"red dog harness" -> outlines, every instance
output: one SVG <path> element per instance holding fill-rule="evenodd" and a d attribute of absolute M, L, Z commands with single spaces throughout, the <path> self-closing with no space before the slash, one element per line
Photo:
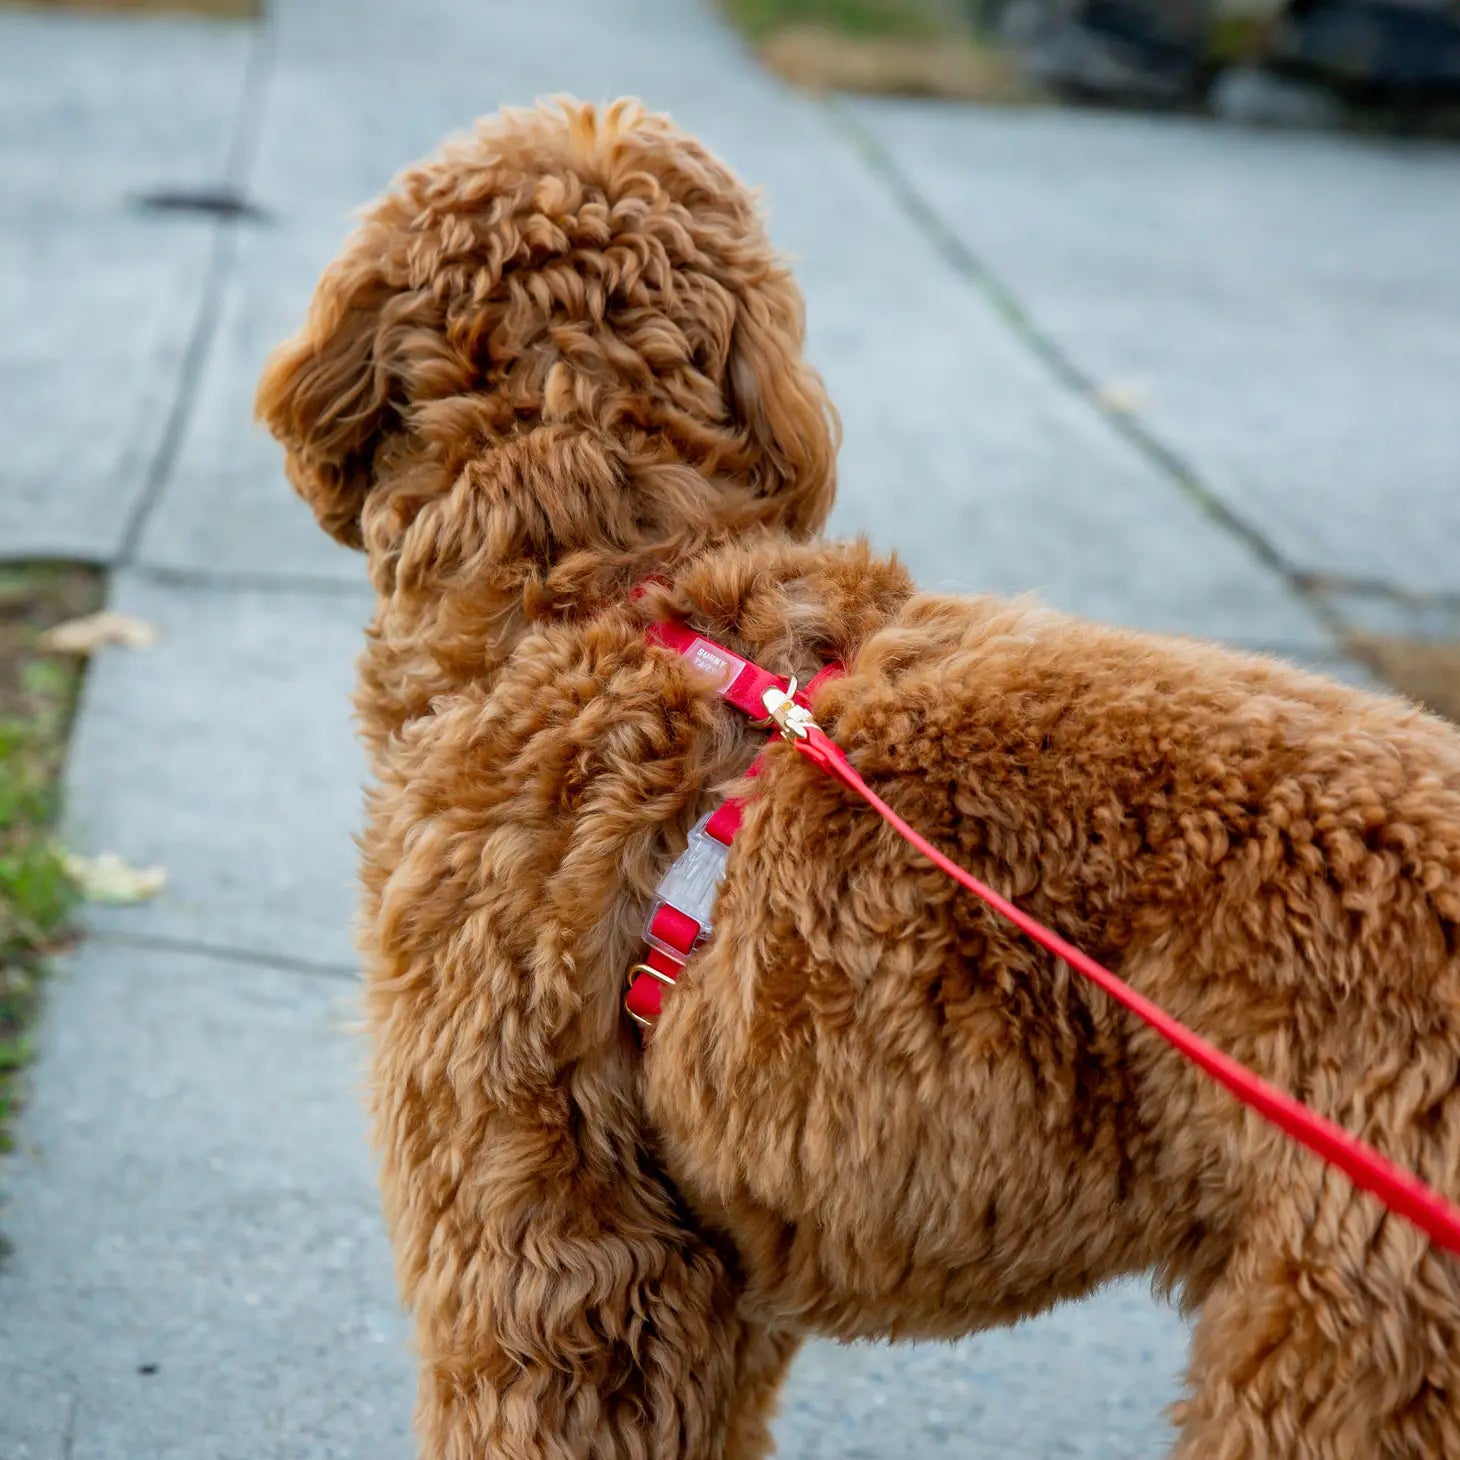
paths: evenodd
<path fill-rule="evenodd" d="M 788 741 L 797 751 L 865 801 L 913 847 L 1036 942 L 1086 977 L 1249 1107 L 1426 1233 L 1434 1243 L 1460 1255 L 1460 1208 L 1363 1141 L 1274 1086 L 1196 1034 L 1109 971 L 946 857 L 877 796 L 812 717 L 809 696 L 822 682 L 843 672 L 840 664 L 825 667 L 801 693 L 794 681 L 780 678 L 679 624 L 661 621 L 648 627 L 648 641 L 673 650 L 712 682 L 723 699 Z M 686 849 L 659 885 L 646 927 L 647 951 L 631 971 L 625 1006 L 632 1018 L 647 1031 L 661 1012 L 664 993 L 673 986 L 689 957 L 711 932 L 714 897 L 743 814 L 744 801 L 733 797 L 695 826 Z M 761 768 L 764 751 L 747 772 L 753 777 Z"/>
<path fill-rule="evenodd" d="M 660 1014 L 665 991 L 673 986 L 692 951 L 710 936 L 714 898 L 724 872 L 728 850 L 743 820 L 744 800 L 731 797 L 692 827 L 687 847 L 659 883 L 645 928 L 646 949 L 643 960 L 631 968 L 625 1008 L 633 1020 L 646 1030 Z M 843 672 L 838 663 L 819 671 L 802 694 L 794 680 L 782 679 L 679 624 L 660 621 L 646 631 L 650 642 L 672 649 L 713 683 L 724 700 L 770 728 L 765 696 L 772 693 L 792 701 L 810 716 L 809 695 L 823 683 Z M 751 778 L 761 771 L 764 751 L 746 771 Z"/>

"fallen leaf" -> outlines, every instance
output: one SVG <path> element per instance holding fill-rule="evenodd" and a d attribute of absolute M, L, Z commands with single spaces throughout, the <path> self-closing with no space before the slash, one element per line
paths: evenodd
<path fill-rule="evenodd" d="M 163 867 L 138 868 L 131 865 L 117 854 L 108 852 L 92 857 L 67 852 L 63 858 L 66 871 L 78 885 L 87 900 L 112 905 L 127 905 L 150 900 L 162 890 L 168 877 Z"/>
<path fill-rule="evenodd" d="M 1116 414 L 1137 415 L 1147 406 L 1151 389 L 1146 381 L 1131 379 L 1110 382 L 1095 389 L 1094 398 L 1099 405 Z"/>
<path fill-rule="evenodd" d="M 101 646 L 114 644 L 134 648 L 148 647 L 157 641 L 157 632 L 154 626 L 145 620 L 113 610 L 102 610 L 64 622 L 46 631 L 39 640 L 39 647 L 44 652 L 88 655 Z"/>

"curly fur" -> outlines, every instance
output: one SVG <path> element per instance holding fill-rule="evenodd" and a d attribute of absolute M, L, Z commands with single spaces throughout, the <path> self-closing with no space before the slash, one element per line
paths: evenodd
<path fill-rule="evenodd" d="M 832 498 L 834 418 L 802 354 L 801 302 L 743 187 L 695 143 L 629 102 L 600 110 L 568 103 L 501 116 L 401 178 L 323 277 L 303 332 L 269 362 L 258 409 L 286 447 L 289 476 L 329 532 L 365 548 L 378 597 L 357 702 L 376 773 L 363 849 L 373 1109 L 386 1211 L 420 1350 L 420 1440 L 429 1457 L 753 1457 L 765 1454 L 776 1388 L 803 1334 L 951 1336 L 1017 1320 L 1120 1274 L 1147 1271 L 1199 1314 L 1176 1454 L 1221 1459 L 1460 1456 L 1460 1271 L 1412 1230 L 1247 1115 L 1120 1012 L 922 863 L 834 784 L 784 750 L 773 751 L 730 861 L 711 947 L 695 961 L 644 1052 L 621 1017 L 622 984 L 652 888 L 697 815 L 741 774 L 761 740 L 642 629 L 670 613 L 784 673 L 843 658 L 851 672 L 821 692 L 817 714 L 886 797 L 955 856 L 1221 1045 L 1450 1192 L 1460 1195 L 1460 736 L 1413 708 L 1218 647 L 1096 628 L 1029 603 L 918 595 L 896 561 L 814 538 Z M 639 604 L 627 591 L 652 573 L 660 584 Z"/>

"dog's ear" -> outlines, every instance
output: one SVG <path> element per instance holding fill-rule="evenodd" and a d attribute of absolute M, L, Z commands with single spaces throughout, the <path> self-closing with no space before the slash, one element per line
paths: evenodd
<path fill-rule="evenodd" d="M 727 400 L 742 429 L 757 448 L 763 466 L 757 494 L 775 500 L 777 521 L 797 537 L 808 536 L 822 529 L 835 495 L 835 461 L 840 439 L 840 421 L 817 372 L 803 359 L 804 311 L 801 296 L 789 273 L 779 266 L 757 294 L 741 301 L 736 318 L 726 376 Z"/>
<path fill-rule="evenodd" d="M 368 225 L 352 239 L 344 254 L 326 270 L 318 285 L 303 328 L 273 352 L 260 379 L 255 405 L 256 415 L 286 448 L 286 474 L 327 532 L 346 545 L 361 547 L 361 508 L 370 485 L 375 448 L 397 422 L 400 378 L 388 359 L 404 298 L 385 276 L 382 244 Z"/>

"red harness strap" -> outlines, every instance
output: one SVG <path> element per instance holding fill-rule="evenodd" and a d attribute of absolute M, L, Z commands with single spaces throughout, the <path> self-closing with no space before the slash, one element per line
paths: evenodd
<path fill-rule="evenodd" d="M 725 701 L 756 720 L 766 719 L 763 697 L 768 690 L 786 691 L 789 683 L 679 623 L 657 622 L 649 626 L 645 634 L 650 642 L 672 649 L 694 669 L 710 680 Z"/>
<path fill-rule="evenodd" d="M 630 970 L 624 1009 L 646 1031 L 660 1015 L 665 991 L 673 986 L 694 948 L 709 936 L 711 907 L 726 853 L 743 821 L 744 798 L 730 797 L 691 831 L 689 846 L 661 882 L 644 931 L 648 946 L 642 960 Z M 767 719 L 764 698 L 771 691 L 790 699 L 809 715 L 811 693 L 826 681 L 844 672 L 839 664 L 824 666 L 801 693 L 792 681 L 776 676 L 678 624 L 660 622 L 651 625 L 646 634 L 651 642 L 673 649 L 713 682 L 723 699 L 759 720 Z M 747 769 L 747 778 L 761 773 L 764 750 Z"/>
<path fill-rule="evenodd" d="M 1273 1085 L 1193 1032 L 1108 970 L 946 857 L 869 788 L 842 751 L 813 720 L 808 699 L 789 684 L 678 624 L 656 623 L 647 631 L 651 641 L 669 647 L 709 673 L 723 697 L 757 719 L 768 713 L 779 734 L 806 758 L 866 802 L 915 849 L 1045 949 L 1053 953 L 1137 1017 L 1186 1058 L 1263 1117 L 1424 1232 L 1435 1244 L 1460 1255 L 1460 1207 L 1357 1137 Z M 649 953 L 633 973 L 626 1005 L 632 1017 L 647 1027 L 659 1014 L 665 989 L 671 987 L 708 925 L 664 903 L 651 915 Z M 740 823 L 741 802 L 728 800 L 703 827 L 727 847 Z M 842 670 L 836 664 L 821 672 L 807 690 Z M 717 816 L 723 818 L 717 834 L 709 831 Z M 749 774 L 760 770 L 759 756 Z"/>

